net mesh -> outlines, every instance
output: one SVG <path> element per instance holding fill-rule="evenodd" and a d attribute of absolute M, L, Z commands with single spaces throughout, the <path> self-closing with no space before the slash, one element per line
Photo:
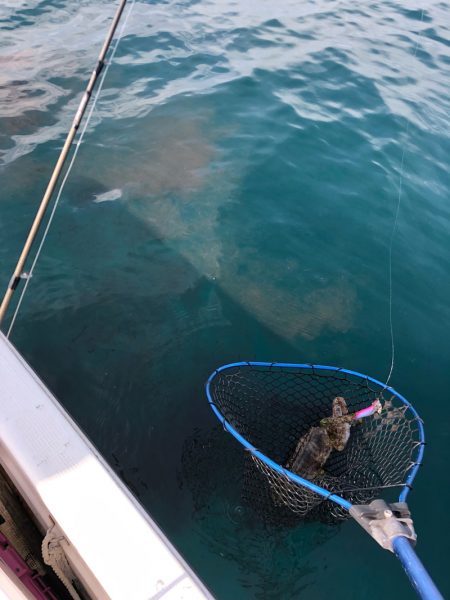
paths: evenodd
<path fill-rule="evenodd" d="M 379 496 L 383 489 L 404 486 L 409 471 L 414 464 L 415 449 L 421 442 L 417 416 L 397 397 L 368 379 L 338 371 L 330 371 L 313 368 L 244 365 L 224 369 L 216 373 L 210 384 L 210 399 L 226 421 L 248 442 L 268 458 L 284 468 L 294 452 L 300 438 L 323 418 L 331 415 L 333 398 L 343 396 L 350 413 L 366 407 L 379 397 L 382 405 L 382 412 L 363 419 L 351 427 L 350 437 L 343 451 L 332 450 L 320 474 L 311 481 L 331 493 L 335 493 L 354 504 L 364 504 Z M 339 520 L 348 517 L 347 511 L 324 497 L 296 483 L 286 474 L 278 472 L 263 460 L 248 452 L 244 462 L 243 495 L 254 507 L 279 520 L 302 519 Z"/>

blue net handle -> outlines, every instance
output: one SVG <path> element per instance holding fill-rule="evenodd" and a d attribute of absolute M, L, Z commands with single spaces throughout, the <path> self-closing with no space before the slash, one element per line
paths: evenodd
<path fill-rule="evenodd" d="M 420 597 L 424 600 L 444 600 L 443 597 L 415 552 L 409 540 L 405 537 L 401 536 L 397 536 L 393 541 L 394 553 L 400 561 L 412 585 Z"/>

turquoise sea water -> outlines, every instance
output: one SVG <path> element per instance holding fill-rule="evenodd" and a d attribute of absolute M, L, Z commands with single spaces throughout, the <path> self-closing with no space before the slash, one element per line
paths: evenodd
<path fill-rule="evenodd" d="M 390 366 L 388 255 L 404 153 L 400 214 L 393 249 L 393 317 L 395 337 L 395 364 L 391 383 L 415 405 L 425 421 L 428 442 L 424 464 L 409 500 L 419 537 L 417 550 L 445 595 L 450 595 L 448 572 L 450 402 L 449 156 L 450 4 L 433 0 L 427 3 L 378 1 L 363 5 L 347 1 L 176 1 L 137 2 L 127 25 L 12 334 L 11 339 L 107 458 L 219 599 L 326 598 L 366 599 L 415 597 L 399 564 L 350 522 L 334 527 L 314 523 L 286 530 L 261 524 L 241 502 L 232 473 L 237 447 L 217 426 L 205 399 L 204 382 L 215 366 L 240 359 L 338 364 L 385 380 Z M 0 7 L 0 280 L 5 287 L 99 50 L 115 6 L 107 1 L 8 0 Z"/>

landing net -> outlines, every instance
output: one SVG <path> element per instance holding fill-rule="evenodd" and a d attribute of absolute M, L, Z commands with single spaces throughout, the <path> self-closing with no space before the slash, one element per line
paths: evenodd
<path fill-rule="evenodd" d="M 212 408 L 223 425 L 248 452 L 244 476 L 244 497 L 270 517 L 279 516 L 331 520 L 342 519 L 348 516 L 348 504 L 366 504 L 381 495 L 383 491 L 400 488 L 400 501 L 405 499 L 422 457 L 424 440 L 422 423 L 415 409 L 396 391 L 369 377 L 347 370 L 321 366 L 256 363 L 238 363 L 220 368 L 211 375 L 207 385 L 207 395 Z M 333 450 L 319 474 L 307 483 L 318 486 L 317 492 L 301 484 L 298 477 L 286 468 L 301 437 L 331 414 L 333 398 L 343 396 L 350 414 L 366 407 L 378 398 L 382 407 L 381 412 L 366 418 L 351 427 L 350 437 L 343 451 Z M 340 504 L 327 501 L 333 493 L 343 500 Z"/>

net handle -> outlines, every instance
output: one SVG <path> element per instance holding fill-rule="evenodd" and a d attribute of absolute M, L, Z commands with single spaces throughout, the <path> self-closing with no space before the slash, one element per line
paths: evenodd
<path fill-rule="evenodd" d="M 393 549 L 395 554 L 401 563 L 414 589 L 423 600 L 444 600 L 444 599 L 417 555 L 416 554 L 409 540 L 403 536 L 399 536 L 393 539 Z"/>

